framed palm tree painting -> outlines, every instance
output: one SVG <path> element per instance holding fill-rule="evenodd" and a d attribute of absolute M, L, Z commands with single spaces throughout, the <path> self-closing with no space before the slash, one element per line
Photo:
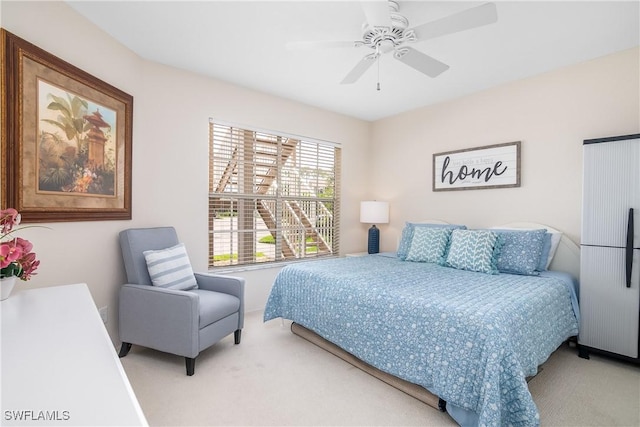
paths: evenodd
<path fill-rule="evenodd" d="M 14 207 L 20 211 L 25 222 L 69 221 L 131 219 L 131 150 L 133 97 L 124 92 L 2 29 L 2 58 L 6 65 L 2 83 L 2 180 L 2 207 Z"/>

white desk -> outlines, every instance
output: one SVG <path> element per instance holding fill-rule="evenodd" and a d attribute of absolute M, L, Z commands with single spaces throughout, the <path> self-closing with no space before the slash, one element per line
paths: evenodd
<path fill-rule="evenodd" d="M 0 425 L 106 426 L 119 426 L 148 425 L 99 315 L 86 284 L 76 284 L 16 292 L 0 304 L 1 320 L 1 364 Z"/>

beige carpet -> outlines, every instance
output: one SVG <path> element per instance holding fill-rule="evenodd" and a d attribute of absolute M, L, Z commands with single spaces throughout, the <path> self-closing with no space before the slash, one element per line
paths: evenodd
<path fill-rule="evenodd" d="M 455 424 L 447 414 L 438 411 L 356 368 L 350 364 L 291 333 L 290 322 L 271 321 L 262 323 L 262 312 L 247 313 L 241 344 L 235 347 L 232 335 L 198 356 L 194 377 L 186 377 L 183 358 L 134 346 L 128 356 L 121 360 L 150 425 L 194 426 L 199 425 L 293 426 L 339 425 L 350 426 L 442 426 Z M 540 373 L 528 385 L 540 412 L 542 426 L 640 426 L 640 367 L 596 356 L 588 360 L 578 358 L 574 349 L 564 346 L 553 354 Z"/>

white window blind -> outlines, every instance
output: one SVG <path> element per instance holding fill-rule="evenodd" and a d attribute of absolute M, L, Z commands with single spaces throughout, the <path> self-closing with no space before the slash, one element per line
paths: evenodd
<path fill-rule="evenodd" d="M 340 148 L 331 143 L 234 126 L 210 121 L 209 222 L 209 267 L 217 267 L 296 260 L 337 255 L 339 251 Z"/>

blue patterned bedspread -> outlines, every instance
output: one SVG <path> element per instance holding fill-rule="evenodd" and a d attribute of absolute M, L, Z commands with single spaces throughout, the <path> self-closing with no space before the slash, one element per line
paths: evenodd
<path fill-rule="evenodd" d="M 458 270 L 427 263 L 416 263 L 381 256 L 351 257 L 299 263 L 283 268 L 275 281 L 265 309 L 264 322 L 279 317 L 291 320 L 310 329 L 364 361 L 386 372 L 424 387 L 448 402 L 478 414 L 479 425 L 494 426 L 505 425 L 530 426 L 539 424 L 539 415 L 528 389 L 525 378 L 536 374 L 538 368 L 561 343 L 579 331 L 571 300 L 572 286 L 555 277 L 537 277 L 506 274 L 492 275 Z"/>

